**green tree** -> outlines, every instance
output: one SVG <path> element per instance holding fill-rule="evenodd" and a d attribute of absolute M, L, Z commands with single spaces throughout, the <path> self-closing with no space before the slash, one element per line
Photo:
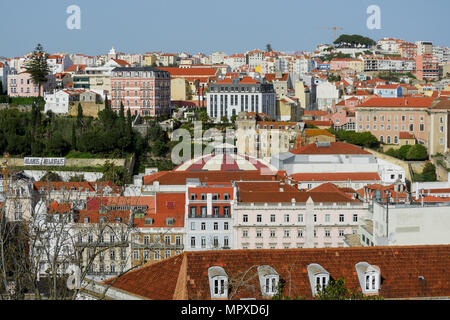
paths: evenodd
<path fill-rule="evenodd" d="M 202 123 L 206 123 L 209 122 L 209 117 L 206 110 L 204 109 L 202 109 L 202 110 L 198 112 L 198 120 L 202 122 Z"/>
<path fill-rule="evenodd" d="M 378 296 L 367 296 L 359 292 L 355 291 L 351 291 L 345 287 L 345 278 L 339 278 L 336 280 L 330 279 L 327 285 L 323 288 L 318 287 L 318 292 L 316 298 L 319 300 L 382 300 L 382 297 Z"/>
<path fill-rule="evenodd" d="M 398 158 L 403 159 L 401 160 L 406 160 L 407 156 L 408 153 L 412 146 L 413 145 L 405 145 L 401 147 L 400 147 L 398 151 Z"/>
<path fill-rule="evenodd" d="M 76 134 L 75 125 L 76 124 L 72 123 L 72 127 L 71 140 L 71 146 L 73 150 L 76 150 Z"/>
<path fill-rule="evenodd" d="M 435 181 L 437 180 L 436 169 L 435 165 L 430 162 L 427 162 L 424 167 L 422 173 L 422 181 L 430 182 Z"/>
<path fill-rule="evenodd" d="M 409 160 L 413 160 L 420 161 L 428 159 L 428 153 L 426 147 L 420 144 L 414 144 L 416 145 L 412 146 L 406 155 L 406 159 Z"/>
<path fill-rule="evenodd" d="M 34 84 L 38 85 L 39 89 L 39 98 L 41 95 L 41 89 L 42 85 L 48 81 L 47 77 L 50 72 L 47 62 L 47 55 L 44 50 L 41 44 L 38 44 L 32 54 L 30 60 L 26 63 L 24 67 L 26 71 L 30 73 L 32 80 Z"/>
<path fill-rule="evenodd" d="M 334 44 L 338 45 L 342 45 L 346 44 L 352 46 L 362 45 L 369 46 L 367 47 L 372 46 L 376 44 L 376 42 L 370 38 L 359 35 L 352 35 L 344 34 L 340 36 L 334 42 Z"/>
<path fill-rule="evenodd" d="M 108 161 L 106 161 L 102 168 L 103 177 L 99 180 L 104 181 L 110 181 L 114 183 L 119 186 L 123 186 L 126 184 L 131 182 L 131 176 L 128 171 L 123 167 L 115 166 L 112 162 Z"/>
<path fill-rule="evenodd" d="M 78 104 L 77 113 L 77 124 L 79 128 L 81 128 L 83 124 L 83 109 L 81 103 Z"/>
<path fill-rule="evenodd" d="M 68 142 L 62 137 L 61 133 L 57 132 L 47 141 L 47 143 L 46 150 L 48 155 L 53 156 L 63 156 L 67 154 L 70 150 L 70 146 Z"/>
<path fill-rule="evenodd" d="M 59 182 L 63 181 L 61 177 L 57 174 L 53 172 L 49 171 L 40 179 L 40 182 Z"/>

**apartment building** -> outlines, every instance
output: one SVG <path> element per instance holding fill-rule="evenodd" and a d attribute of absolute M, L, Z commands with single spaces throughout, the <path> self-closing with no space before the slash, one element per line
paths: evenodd
<path fill-rule="evenodd" d="M 166 71 L 161 70 L 151 67 L 131 67 L 129 68 L 116 68 L 112 70 L 111 85 L 112 98 L 111 101 L 111 106 L 114 111 L 119 112 L 121 104 L 127 109 L 131 111 L 132 115 L 153 116 L 170 113 L 170 73 Z"/>
<path fill-rule="evenodd" d="M 153 196 L 144 196 L 140 198 L 149 199 L 143 204 L 141 199 L 139 203 L 146 205 L 138 211 L 134 211 L 133 220 L 134 229 L 131 235 L 131 241 L 130 245 L 131 255 L 131 265 L 136 266 L 145 263 L 152 263 L 180 254 L 184 249 L 184 244 L 185 230 L 184 226 L 185 220 L 185 193 L 159 193 Z"/>
<path fill-rule="evenodd" d="M 251 182 L 247 183 L 236 183 L 238 197 L 234 208 L 234 224 L 236 249 L 280 249 L 299 248 L 344 247 L 344 235 L 349 234 L 356 234 L 358 229 L 358 221 L 368 215 L 368 205 L 350 197 L 333 185 L 321 189 L 311 190 L 307 192 L 296 189 L 292 186 L 267 182 Z"/>
<path fill-rule="evenodd" d="M 372 98 L 356 107 L 356 132 L 362 132 L 367 131 L 375 135 L 380 142 L 388 144 L 399 144 L 401 133 L 405 132 L 413 135 L 417 142 L 427 147 L 430 155 L 438 153 L 444 154 L 448 149 L 449 145 L 448 129 L 450 103 L 447 98 L 436 99 L 425 97 L 404 97 L 402 98 Z"/>
<path fill-rule="evenodd" d="M 233 223 L 232 204 L 234 197 L 234 190 L 231 184 L 202 183 L 198 180 L 188 180 L 186 186 L 186 200 L 185 228 L 186 232 L 185 239 L 185 250 L 190 251 L 227 249 L 234 248 L 233 237 Z"/>
<path fill-rule="evenodd" d="M 249 112 L 264 113 L 275 119 L 276 117 L 276 94 L 273 85 L 261 82 L 250 77 L 246 76 L 241 79 L 237 78 L 220 80 L 215 83 L 210 85 L 207 95 L 207 111 L 209 116 L 218 122 L 224 117 L 230 119 L 232 116 L 244 111 Z"/>
<path fill-rule="evenodd" d="M 43 96 L 44 92 L 47 92 L 52 89 L 56 89 L 56 78 L 54 74 L 49 74 L 47 77 L 48 81 L 42 84 L 39 93 L 39 85 L 35 84 L 32 79 L 30 73 L 25 71 L 21 73 L 12 73 L 8 75 L 8 96 L 13 97 L 34 97 Z"/>
<path fill-rule="evenodd" d="M 429 54 L 425 54 L 421 55 L 416 55 L 416 74 L 418 80 L 439 80 L 439 62 L 436 56 Z"/>
<path fill-rule="evenodd" d="M 236 121 L 238 153 L 262 159 L 268 157 L 270 158 L 272 155 L 289 151 L 293 146 L 298 136 L 302 131 L 304 127 L 304 123 L 290 121 L 286 122 L 273 121 L 266 115 L 249 112 L 240 112 Z"/>

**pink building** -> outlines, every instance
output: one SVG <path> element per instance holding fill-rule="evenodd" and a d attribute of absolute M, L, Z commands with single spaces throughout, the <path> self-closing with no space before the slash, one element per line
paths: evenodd
<path fill-rule="evenodd" d="M 39 95 L 39 86 L 33 83 L 30 73 L 26 72 L 23 72 L 18 74 L 10 74 L 8 77 L 8 95 L 11 97 L 32 97 L 43 96 L 44 92 L 47 92 L 52 89 L 56 88 L 56 79 L 55 75 L 51 74 L 47 76 L 48 81 L 41 86 L 41 91 Z"/>
<path fill-rule="evenodd" d="M 326 247 L 341 247 L 345 246 L 346 237 L 357 233 L 359 220 L 365 218 L 369 212 L 367 204 L 357 200 L 332 184 L 328 184 L 309 191 L 294 190 L 293 186 L 280 184 L 275 186 L 269 182 L 253 182 L 246 185 L 238 184 L 237 192 L 238 198 L 233 208 L 234 219 L 235 245 L 236 249 L 276 249 Z"/>
<path fill-rule="evenodd" d="M 133 115 L 150 116 L 154 116 L 170 113 L 170 73 L 162 70 L 151 67 L 137 67 L 133 68 L 129 67 L 124 68 L 120 67 L 113 70 L 111 79 L 112 99 L 111 105 L 113 110 L 118 112 L 122 103 L 125 109 L 129 109 Z"/>
<path fill-rule="evenodd" d="M 439 80 L 439 63 L 437 57 L 429 54 L 425 54 L 423 55 L 416 55 L 416 75 L 418 80 L 426 80 L 424 79 L 433 80 Z"/>

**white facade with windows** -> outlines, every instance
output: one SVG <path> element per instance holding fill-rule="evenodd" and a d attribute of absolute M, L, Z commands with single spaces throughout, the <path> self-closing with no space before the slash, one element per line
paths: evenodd
<path fill-rule="evenodd" d="M 208 93 L 207 94 L 207 111 L 209 116 L 218 122 L 224 117 L 231 118 L 232 116 L 244 111 L 249 112 L 264 113 L 270 116 L 271 118 L 276 119 L 276 94 L 274 91 L 272 84 L 250 83 L 240 83 L 238 79 L 233 79 L 233 83 L 220 83 L 212 84 Z"/>

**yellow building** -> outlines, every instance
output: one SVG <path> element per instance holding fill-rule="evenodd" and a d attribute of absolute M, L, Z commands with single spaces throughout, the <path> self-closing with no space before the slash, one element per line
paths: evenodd
<path fill-rule="evenodd" d="M 155 55 L 151 54 L 149 54 L 144 57 L 144 66 L 151 66 L 155 64 L 156 64 L 157 59 Z"/>
<path fill-rule="evenodd" d="M 301 111 L 299 99 L 295 98 L 291 98 L 286 96 L 281 96 L 281 98 L 277 101 L 276 112 L 277 118 L 281 120 L 282 121 L 298 121 L 301 117 Z"/>
<path fill-rule="evenodd" d="M 183 78 L 175 78 L 171 79 L 171 101 L 190 100 L 192 98 L 190 85 L 189 85 L 188 81 Z"/>
<path fill-rule="evenodd" d="M 238 153 L 243 154 L 262 159 L 269 159 L 273 155 L 286 152 L 293 148 L 297 137 L 302 132 L 302 123 L 294 122 L 273 121 L 267 116 L 263 114 L 257 114 L 253 112 L 240 112 L 236 120 Z"/>
<path fill-rule="evenodd" d="M 335 136 L 328 131 L 324 129 L 307 129 L 304 131 L 304 135 L 305 139 L 304 140 L 306 145 L 308 145 L 317 142 L 336 142 L 336 140 Z"/>
<path fill-rule="evenodd" d="M 295 84 L 295 97 L 299 99 L 301 109 L 306 109 L 310 104 L 310 91 L 308 87 L 304 85 L 303 81 L 297 81 Z"/>

